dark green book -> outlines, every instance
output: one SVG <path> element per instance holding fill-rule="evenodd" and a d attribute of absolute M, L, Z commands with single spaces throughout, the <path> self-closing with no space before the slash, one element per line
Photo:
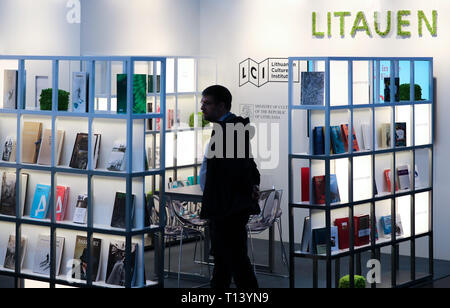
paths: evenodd
<path fill-rule="evenodd" d="M 134 98 L 133 113 L 136 114 L 146 114 L 147 88 L 147 76 L 143 74 L 135 74 L 133 77 L 133 94 Z M 127 74 L 117 74 L 117 112 L 122 114 L 127 112 Z"/>
<path fill-rule="evenodd" d="M 155 93 L 154 86 L 154 75 L 148 75 L 148 93 Z M 156 93 L 160 93 L 161 81 L 161 77 L 160 75 L 156 75 L 156 89 L 157 89 Z"/>

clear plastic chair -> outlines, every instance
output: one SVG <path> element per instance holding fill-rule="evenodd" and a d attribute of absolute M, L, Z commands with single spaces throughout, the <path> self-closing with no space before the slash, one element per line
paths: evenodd
<path fill-rule="evenodd" d="M 288 267 L 288 260 L 285 248 L 283 243 L 282 236 L 282 230 L 281 215 L 282 217 L 281 203 L 283 191 L 274 189 L 272 190 L 262 191 L 260 196 L 259 203 L 261 210 L 261 214 L 257 215 L 251 217 L 247 225 L 247 228 L 251 243 L 251 250 L 253 261 L 255 267 L 255 260 L 254 253 L 253 240 L 252 235 L 259 234 L 267 230 L 277 224 L 278 230 L 279 231 L 282 259 L 283 263 Z"/>

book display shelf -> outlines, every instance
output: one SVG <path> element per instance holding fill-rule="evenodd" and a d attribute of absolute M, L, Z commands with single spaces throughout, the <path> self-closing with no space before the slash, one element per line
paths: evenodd
<path fill-rule="evenodd" d="M 295 275 L 295 262 L 301 258 L 312 261 L 311 287 L 338 287 L 341 278 L 349 274 L 349 287 L 355 287 L 355 276 L 363 276 L 370 287 L 399 287 L 412 285 L 433 278 L 433 117 L 434 104 L 433 58 L 393 58 L 302 57 L 289 59 L 289 189 L 290 287 L 305 285 Z"/>
<path fill-rule="evenodd" d="M 160 199 L 164 200 L 166 130 L 166 57 L 64 57 L 30 56 L 0 56 L 0 135 L 1 141 L 0 156 L 1 192 L 0 215 L 0 275 L 15 277 L 16 286 L 77 287 L 121 287 L 132 288 L 163 287 L 164 249 L 164 224 L 152 224 L 150 219 L 152 215 L 147 196 L 149 186 L 159 185 Z M 161 66 L 158 97 L 160 109 L 147 111 L 148 95 L 152 73 L 147 67 Z M 148 154 L 147 126 L 152 120 L 161 122 L 160 128 L 154 135 L 161 146 Z M 146 264 L 144 256 L 145 237 L 150 235 L 156 239 L 154 264 Z M 159 159 L 151 167 L 148 161 L 149 154 Z M 159 221 L 164 222 L 165 211 L 160 211 Z"/>

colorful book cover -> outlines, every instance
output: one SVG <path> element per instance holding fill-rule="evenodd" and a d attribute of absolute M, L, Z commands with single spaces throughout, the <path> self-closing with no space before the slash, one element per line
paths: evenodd
<path fill-rule="evenodd" d="M 313 130 L 313 154 L 316 155 L 322 155 L 325 153 L 324 148 L 324 132 L 323 127 L 315 127 Z"/>
<path fill-rule="evenodd" d="M 406 127 L 406 123 L 404 122 L 398 122 L 400 123 L 395 123 L 395 141 L 396 147 L 404 147 L 407 145 L 407 141 L 406 137 L 407 137 Z"/>
<path fill-rule="evenodd" d="M 121 143 L 115 143 L 107 163 L 107 170 L 112 171 L 123 171 L 125 168 L 125 162 L 126 146 L 123 142 Z"/>
<path fill-rule="evenodd" d="M 341 201 L 340 198 L 339 189 L 337 180 L 337 176 L 335 174 L 331 174 L 330 177 L 330 189 L 331 199 L 331 203 L 337 203 Z"/>
<path fill-rule="evenodd" d="M 43 235 L 39 235 L 39 237 L 35 253 L 33 272 L 36 273 L 48 276 L 50 275 L 50 269 L 51 265 L 50 260 L 50 236 Z M 65 239 L 62 237 L 56 237 L 56 265 L 55 269 L 56 271 L 56 275 L 59 275 L 61 262 Z"/>
<path fill-rule="evenodd" d="M 91 255 L 91 259 L 89 256 L 87 246 L 87 238 L 83 236 L 77 236 L 72 268 L 72 279 L 87 280 L 87 274 L 88 262 L 91 261 L 92 263 L 92 281 L 97 281 L 98 275 L 101 259 L 101 239 L 92 238 Z"/>
<path fill-rule="evenodd" d="M 79 224 L 86 224 L 87 217 L 88 197 L 87 195 L 78 195 L 77 200 L 76 208 L 74 213 L 73 222 Z"/>
<path fill-rule="evenodd" d="M 125 286 L 125 267 L 126 247 L 124 241 L 112 241 L 110 244 L 108 258 L 106 277 L 106 283 L 112 285 Z M 136 255 L 138 244 L 133 243 L 131 247 L 131 261 L 130 259 L 131 267 L 131 276 L 133 277 L 135 273 L 136 261 Z"/>
<path fill-rule="evenodd" d="M 72 90 L 71 94 L 72 104 L 72 111 L 79 113 L 84 113 L 88 111 L 88 73 L 84 72 L 73 72 L 72 77 Z"/>
<path fill-rule="evenodd" d="M 310 170 L 307 166 L 306 168 L 301 168 L 301 201 L 304 202 L 309 202 L 310 200 Z"/>
<path fill-rule="evenodd" d="M 315 197 L 314 203 L 317 204 L 325 204 L 326 202 L 325 197 L 325 176 L 314 176 L 312 180 L 313 187 L 314 191 L 314 199 Z"/>
<path fill-rule="evenodd" d="M 355 242 L 355 246 L 357 247 L 369 244 L 370 240 L 370 216 L 368 215 L 364 215 L 360 216 L 355 216 L 354 219 Z"/>
<path fill-rule="evenodd" d="M 385 236 L 390 236 L 391 234 L 391 217 L 389 214 L 388 216 L 384 216 L 380 219 L 383 232 Z"/>
<path fill-rule="evenodd" d="M 331 129 L 331 135 L 330 133 L 331 138 L 331 142 L 334 154 L 339 154 L 347 152 L 345 150 L 344 143 L 342 139 L 342 137 L 341 130 L 339 126 L 332 126 Z"/>
<path fill-rule="evenodd" d="M 145 114 L 147 106 L 147 75 L 139 74 L 135 74 L 133 77 L 133 99 L 134 97 L 133 112 L 135 114 Z M 117 74 L 117 112 L 123 114 L 127 112 L 127 74 Z"/>
<path fill-rule="evenodd" d="M 320 228 L 318 229 L 313 229 L 313 239 L 315 251 L 316 254 L 320 255 L 324 255 L 326 254 L 327 244 L 327 229 L 325 228 Z M 330 229 L 330 240 L 331 252 L 335 252 L 339 250 L 338 228 L 336 226 L 332 226 Z"/>
<path fill-rule="evenodd" d="M 397 167 L 397 171 L 399 187 L 400 190 L 406 190 L 410 189 L 410 180 L 409 167 L 406 165 L 402 166 Z"/>
<path fill-rule="evenodd" d="M 334 225 L 338 228 L 339 248 L 341 250 L 350 248 L 349 247 L 349 227 L 350 229 L 349 222 L 349 218 L 343 218 L 339 219 L 335 219 Z"/>
<path fill-rule="evenodd" d="M 88 134 L 84 133 L 78 133 L 75 141 L 70 163 L 69 166 L 72 168 L 86 170 L 88 165 Z M 93 157 L 93 161 L 92 165 L 95 170 L 98 164 L 99 153 L 100 149 L 101 134 L 94 134 L 92 139 Z"/>
<path fill-rule="evenodd" d="M 384 171 L 385 181 L 387 188 L 387 190 L 390 194 L 392 191 L 391 186 L 392 188 L 391 175 L 391 171 L 392 170 L 388 169 Z M 398 183 L 396 182 L 395 187 L 396 192 L 398 189 Z"/>
<path fill-rule="evenodd" d="M 343 140 L 345 151 L 348 152 L 349 137 L 348 136 L 348 124 L 342 125 L 341 124 L 341 128 Z M 356 136 L 354 128 L 353 129 L 353 151 L 355 152 L 359 152 L 360 150 L 358 142 Z"/>
<path fill-rule="evenodd" d="M 125 229 L 126 227 L 126 195 L 125 193 L 117 192 L 115 198 L 114 208 L 112 217 L 111 222 L 111 227 Z M 131 211 L 132 215 L 131 221 L 133 226 L 134 208 L 134 203 L 135 197 L 136 196 L 132 195 L 132 207 Z"/>
<path fill-rule="evenodd" d="M 302 72 L 301 77 L 301 105 L 324 105 L 324 94 L 325 76 L 324 72 Z"/>
<path fill-rule="evenodd" d="M 70 188 L 68 187 L 61 186 L 57 186 L 57 190 L 56 211 L 56 221 L 62 221 L 65 219 L 65 215 L 67 207 L 68 200 Z M 49 210 L 49 217 L 51 220 L 51 214 Z"/>
<path fill-rule="evenodd" d="M 49 201 L 51 191 L 51 187 L 49 185 L 37 184 L 32 205 L 30 216 L 31 218 L 40 219 L 44 219 L 47 217 Z"/>

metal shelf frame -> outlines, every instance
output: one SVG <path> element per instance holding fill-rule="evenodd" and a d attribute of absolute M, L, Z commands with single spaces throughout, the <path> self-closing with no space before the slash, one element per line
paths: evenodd
<path fill-rule="evenodd" d="M 15 224 L 16 247 L 20 247 L 20 241 L 22 233 L 22 225 L 46 227 L 50 229 L 50 275 L 46 277 L 36 274 L 29 273 L 21 269 L 21 253 L 16 249 L 14 271 L 1 270 L 0 275 L 15 277 L 15 287 L 21 287 L 20 279 L 27 279 L 49 283 L 51 289 L 58 285 L 63 285 L 79 287 L 108 287 L 108 285 L 92 281 L 92 249 L 94 236 L 109 235 L 119 236 L 126 239 L 125 258 L 125 288 L 164 287 L 164 220 L 165 211 L 160 211 L 161 226 L 144 227 L 144 213 L 136 212 L 136 222 L 137 228 L 133 228 L 132 209 L 133 179 L 141 178 L 143 182 L 141 194 L 146 196 L 145 185 L 146 177 L 159 175 L 161 183 L 165 182 L 166 102 L 166 57 L 114 57 L 76 56 L 72 57 L 44 56 L 0 56 L 0 60 L 18 61 L 18 86 L 17 109 L 0 109 L 0 119 L 5 115 L 17 115 L 17 163 L 0 163 L 1 168 L 15 169 L 16 175 L 16 191 L 20 192 L 20 173 L 25 170 L 36 170 L 51 173 L 50 213 L 52 218 L 45 220 L 36 220 L 24 218 L 20 206 L 16 206 L 16 217 L 0 216 L 0 222 L 7 222 Z M 56 120 L 62 117 L 88 119 L 88 157 L 93 157 L 92 139 L 93 135 L 93 123 L 95 119 L 126 120 L 126 139 L 127 149 L 125 157 L 127 169 L 123 172 L 113 172 L 95 169 L 90 158 L 86 170 L 81 170 L 58 166 L 55 161 L 55 150 Z M 126 226 L 124 230 L 112 228 L 100 228 L 94 224 L 93 181 L 94 176 L 110 177 L 124 179 L 126 183 Z M 82 175 L 87 177 L 88 204 L 87 225 L 73 225 L 56 222 L 55 214 L 56 208 L 55 200 L 56 192 L 56 174 L 63 174 Z M 86 282 L 76 282 L 63 279 L 56 272 L 56 233 L 58 229 L 70 230 L 87 234 L 88 265 Z M 110 111 L 106 112 L 95 110 L 96 88 L 96 62 L 110 62 L 123 62 L 123 72 L 127 74 L 127 114 L 118 114 Z M 52 126 L 52 154 L 50 166 L 42 166 L 25 164 L 21 163 L 21 142 L 22 134 L 21 121 L 23 115 L 44 116 L 51 118 Z M 89 112 L 81 113 L 58 111 L 59 65 L 63 61 L 80 62 L 80 69 L 87 71 L 89 75 L 89 91 L 88 102 Z M 136 62 L 152 62 L 161 64 L 161 89 L 159 96 L 162 111 L 159 113 L 133 114 L 134 101 L 133 94 L 133 77 Z M 145 153 L 145 149 L 133 149 L 133 142 L 134 120 L 159 119 L 163 122 L 160 133 L 160 169 L 134 171 L 133 151 L 139 150 Z M 48 61 L 52 63 L 52 111 L 46 111 L 26 109 L 26 100 L 25 91 L 26 87 L 25 66 L 26 61 Z M 132 238 L 137 236 L 141 237 L 136 260 L 139 266 L 144 267 L 144 234 L 153 234 L 158 239 L 155 254 L 155 272 L 158 280 L 150 283 L 145 281 L 145 273 L 133 287 L 131 262 L 132 250 Z M 160 184 L 161 188 L 160 199 L 164 200 L 164 185 Z M 16 204 L 20 205 L 20 194 L 16 193 Z M 106 80 L 111 86 L 111 73 Z M 143 132 L 144 138 L 143 142 L 145 146 L 145 132 Z M 145 271 L 142 267 L 140 271 Z"/>
<path fill-rule="evenodd" d="M 433 257 L 433 213 L 434 121 L 435 87 L 433 75 L 433 58 L 363 57 L 289 57 L 289 85 L 288 89 L 289 105 L 289 116 L 288 120 L 289 134 L 289 228 L 290 250 L 290 287 L 295 287 L 295 258 L 305 258 L 313 260 L 313 287 L 318 288 L 318 260 L 326 261 L 326 287 L 331 288 L 333 284 L 333 261 L 335 261 L 334 284 L 338 286 L 340 271 L 340 258 L 349 257 L 350 286 L 354 288 L 354 276 L 360 272 L 361 264 L 361 252 L 370 251 L 372 259 L 379 258 L 381 248 L 391 246 L 391 287 L 411 286 L 430 279 L 434 276 Z M 354 147 L 350 146 L 347 153 L 334 155 L 330 153 L 330 117 L 334 110 L 347 110 L 350 114 L 348 131 L 352 132 L 354 127 L 354 110 L 369 109 L 372 114 L 372 140 L 371 151 L 352 152 Z M 422 101 L 395 101 L 395 95 L 391 95 L 391 102 L 380 102 L 378 96 L 380 92 L 380 61 L 388 61 L 390 65 L 390 93 L 394 93 L 396 66 L 400 61 L 410 61 L 410 84 L 415 85 L 415 62 L 420 61 L 429 63 L 429 74 L 426 78 L 429 86 L 429 99 Z M 371 174 L 373 185 L 376 185 L 375 172 L 375 157 L 381 154 L 392 154 L 393 160 L 392 193 L 377 196 L 372 188 L 372 198 L 359 201 L 353 201 L 353 157 L 371 156 Z M 375 112 L 378 108 L 392 108 L 391 126 L 395 125 L 396 109 L 400 106 L 411 106 L 411 146 L 397 148 L 394 141 L 391 149 L 376 149 L 376 131 Z M 295 250 L 295 227 L 300 224 L 294 220 L 295 209 L 309 209 L 310 216 L 313 211 L 324 211 L 327 233 L 326 255 L 318 255 Z M 324 121 L 325 155 L 314 155 L 293 153 L 293 141 L 296 136 L 293 130 L 293 113 L 298 110 L 305 111 L 309 119 L 314 111 L 324 111 Z M 294 180 L 293 162 L 299 159 L 308 160 L 310 169 L 314 160 L 323 161 L 325 168 L 325 205 L 319 205 L 303 202 L 294 202 L 294 189 L 299 186 Z M 375 205 L 377 201 L 391 200 L 391 225 L 396 226 L 396 200 L 402 196 L 410 196 L 411 230 L 410 236 L 399 238 L 392 231 L 392 238 L 387 241 L 376 241 L 376 232 Z M 301 61 L 307 63 L 307 71 L 315 71 L 313 65 L 319 61 L 324 62 L 325 72 L 324 106 L 311 106 L 299 105 L 299 100 L 294 95 L 294 66 Z M 396 183 L 396 156 L 402 152 L 411 152 L 413 169 L 416 163 L 416 150 L 428 149 L 430 153 L 429 160 L 429 187 L 415 189 L 415 175 L 412 178 L 410 191 L 395 191 Z M 331 61 L 342 61 L 348 63 L 348 105 L 332 106 L 330 96 L 330 65 Z M 330 179 L 330 161 L 343 158 L 348 160 L 348 203 L 331 204 Z M 336 253 L 331 253 L 331 211 L 340 208 L 348 208 L 350 243 L 350 249 Z M 371 67 L 369 71 L 371 86 L 374 90 L 369 104 L 358 105 L 353 102 L 353 65 L 354 61 L 367 61 Z M 369 245 L 356 248 L 353 222 L 354 214 L 354 207 L 361 204 L 370 204 L 371 230 L 371 241 Z M 418 105 L 430 105 L 430 144 L 416 146 L 415 142 L 416 124 L 415 110 Z M 416 235 L 415 207 L 415 195 L 428 192 L 428 216 L 429 232 Z M 410 280 L 402 285 L 397 281 L 398 245 L 405 242 L 410 242 Z M 420 238 L 428 238 L 428 272 L 426 276 L 418 278 L 416 274 L 416 241 Z M 308 120 L 309 153 L 313 153 L 312 127 Z M 410 98 L 415 98 L 415 86 L 410 86 Z M 349 134 L 349 145 L 353 144 L 353 134 Z M 312 195 L 311 176 L 310 174 L 310 196 Z M 378 287 L 372 283 L 371 288 Z"/>

